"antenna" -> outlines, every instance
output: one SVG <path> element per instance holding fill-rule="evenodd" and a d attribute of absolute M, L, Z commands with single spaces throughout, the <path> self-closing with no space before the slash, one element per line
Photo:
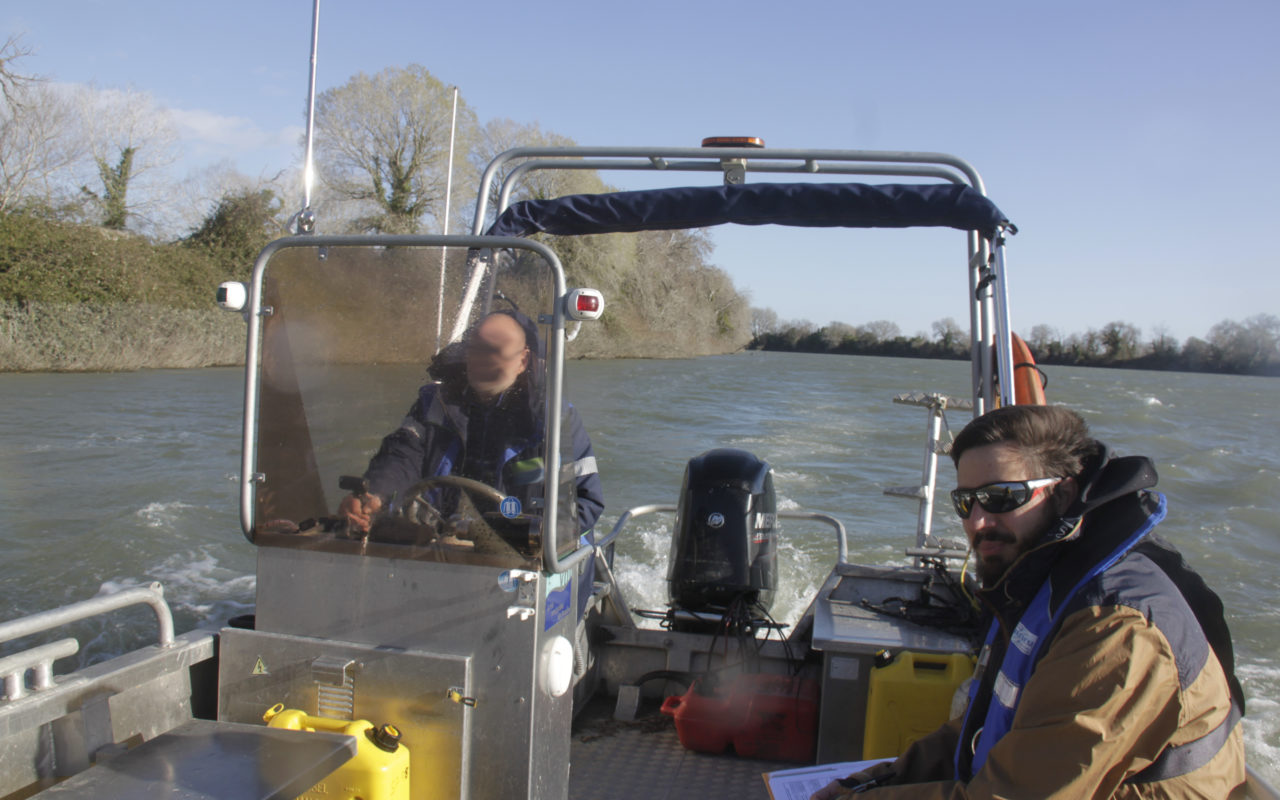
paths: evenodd
<path fill-rule="evenodd" d="M 298 234 L 314 233 L 315 215 L 311 205 L 311 194 L 314 181 L 313 151 L 314 145 L 314 115 L 316 88 L 316 72 L 318 41 L 318 24 L 320 0 L 314 0 L 310 60 L 306 138 L 303 172 L 303 208 L 295 215 L 296 227 L 294 232 Z"/>
<path fill-rule="evenodd" d="M 458 93 L 458 89 L 455 85 L 452 89 L 452 118 L 446 183 L 445 204 L 442 233 L 448 236 L 450 217 L 451 187 L 452 179 L 456 125 Z M 440 277 L 437 313 L 436 352 L 440 352 L 441 346 L 443 311 L 443 305 L 445 289 L 446 257 L 449 248 L 441 247 Z"/>

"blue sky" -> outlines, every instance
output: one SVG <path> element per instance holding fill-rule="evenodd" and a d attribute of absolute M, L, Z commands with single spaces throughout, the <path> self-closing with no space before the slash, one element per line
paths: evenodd
<path fill-rule="evenodd" d="M 490 1 L 482 4 L 321 0 L 318 90 L 343 84 L 352 74 L 417 63 L 459 90 L 482 121 L 505 117 L 568 136 L 585 145 L 695 146 L 706 135 L 762 136 L 769 146 L 943 151 L 968 159 L 982 174 L 991 197 L 1020 228 L 1008 251 L 1014 327 L 1025 332 L 1040 322 L 1071 334 L 1119 320 L 1176 337 L 1203 336 L 1219 321 L 1280 312 L 1280 257 L 1272 240 L 1280 212 L 1280 47 L 1280 3 L 1270 0 L 1207 2 L 923 2 L 654 0 L 644 3 Z M 0 23 L 35 52 L 20 67 L 55 80 L 145 91 L 181 117 L 186 165 L 230 160 L 247 174 L 270 176 L 299 162 L 309 58 L 310 0 L 230 0 L 200 4 L 170 0 L 5 0 Z M 890 319 L 912 334 L 949 315 L 966 325 L 963 234 L 947 231 L 830 232 L 717 229 L 714 259 L 759 306 L 819 324 Z M 605 178 L 621 188 L 639 188 L 641 179 L 623 173 Z"/>

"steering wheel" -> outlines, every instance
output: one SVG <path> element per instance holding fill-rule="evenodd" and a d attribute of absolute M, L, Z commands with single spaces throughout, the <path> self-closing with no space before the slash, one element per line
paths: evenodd
<path fill-rule="evenodd" d="M 402 518 L 415 521 L 438 520 L 441 515 L 427 499 L 427 494 L 437 486 L 448 486 L 462 490 L 476 498 L 482 498 L 499 505 L 506 496 L 493 487 L 480 481 L 462 476 L 452 475 L 444 475 L 424 479 L 414 484 L 406 491 L 398 513 Z"/>
<path fill-rule="evenodd" d="M 472 511 L 486 518 L 491 516 L 475 507 L 477 500 L 485 500 L 498 507 L 506 496 L 494 487 L 477 480 L 461 476 L 445 475 L 425 479 L 416 483 L 407 490 L 397 514 L 402 521 L 434 528 L 437 533 L 444 533 L 449 526 L 442 514 L 428 501 L 427 494 L 437 486 L 447 486 L 466 492 L 471 498 Z M 530 547 L 527 521 L 523 528 L 507 533 L 493 527 L 481 518 L 463 528 L 465 541 L 449 542 L 456 545 L 465 544 L 479 554 L 509 556 L 524 558 L 522 550 Z"/>

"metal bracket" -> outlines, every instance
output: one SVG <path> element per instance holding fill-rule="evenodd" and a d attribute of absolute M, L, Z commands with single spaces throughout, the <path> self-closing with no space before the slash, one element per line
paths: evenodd
<path fill-rule="evenodd" d="M 516 602 L 507 608 L 507 618 L 518 617 L 520 621 L 525 621 L 534 616 L 536 612 L 535 608 L 536 598 L 535 588 L 539 573 L 527 570 L 511 569 L 508 576 L 518 582 Z"/>
<path fill-rule="evenodd" d="M 740 185 L 745 183 L 746 179 L 746 158 L 726 158 L 721 160 L 721 166 L 723 173 L 724 185 Z"/>
<path fill-rule="evenodd" d="M 640 686 L 635 684 L 623 684 L 618 687 L 618 691 L 613 718 L 620 721 L 634 721 L 638 713 L 641 697 Z"/>
<path fill-rule="evenodd" d="M 356 665 L 356 661 L 347 657 L 326 655 L 315 658 L 311 665 L 312 679 L 317 685 L 317 715 L 340 719 L 353 719 L 354 709 L 354 678 L 353 669 Z"/>
<path fill-rule="evenodd" d="M 320 656 L 313 660 L 311 667 L 312 671 L 312 678 L 315 682 L 338 686 L 346 686 L 354 679 L 349 669 L 357 663 L 352 659 L 339 656 Z"/>

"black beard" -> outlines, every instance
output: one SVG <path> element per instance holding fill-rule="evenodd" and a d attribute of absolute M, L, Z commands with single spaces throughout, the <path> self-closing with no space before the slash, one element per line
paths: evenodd
<path fill-rule="evenodd" d="M 999 582 L 1024 553 L 1044 543 L 1050 538 L 1061 538 L 1061 534 L 1053 535 L 1061 526 L 1062 518 L 1052 514 L 1039 531 L 1031 538 L 1026 547 L 1015 554 L 1012 562 L 1004 566 L 994 565 L 988 568 L 981 558 L 977 560 L 976 571 L 984 587 L 992 586 Z M 976 536 L 972 547 L 976 550 L 984 541 L 994 541 L 1009 544 L 1016 542 L 1015 536 L 997 531 Z"/>
<path fill-rule="evenodd" d="M 989 588 L 998 583 L 1007 571 L 1009 565 L 1004 564 L 988 566 L 986 562 L 979 558 L 975 569 L 981 583 L 984 588 Z"/>

